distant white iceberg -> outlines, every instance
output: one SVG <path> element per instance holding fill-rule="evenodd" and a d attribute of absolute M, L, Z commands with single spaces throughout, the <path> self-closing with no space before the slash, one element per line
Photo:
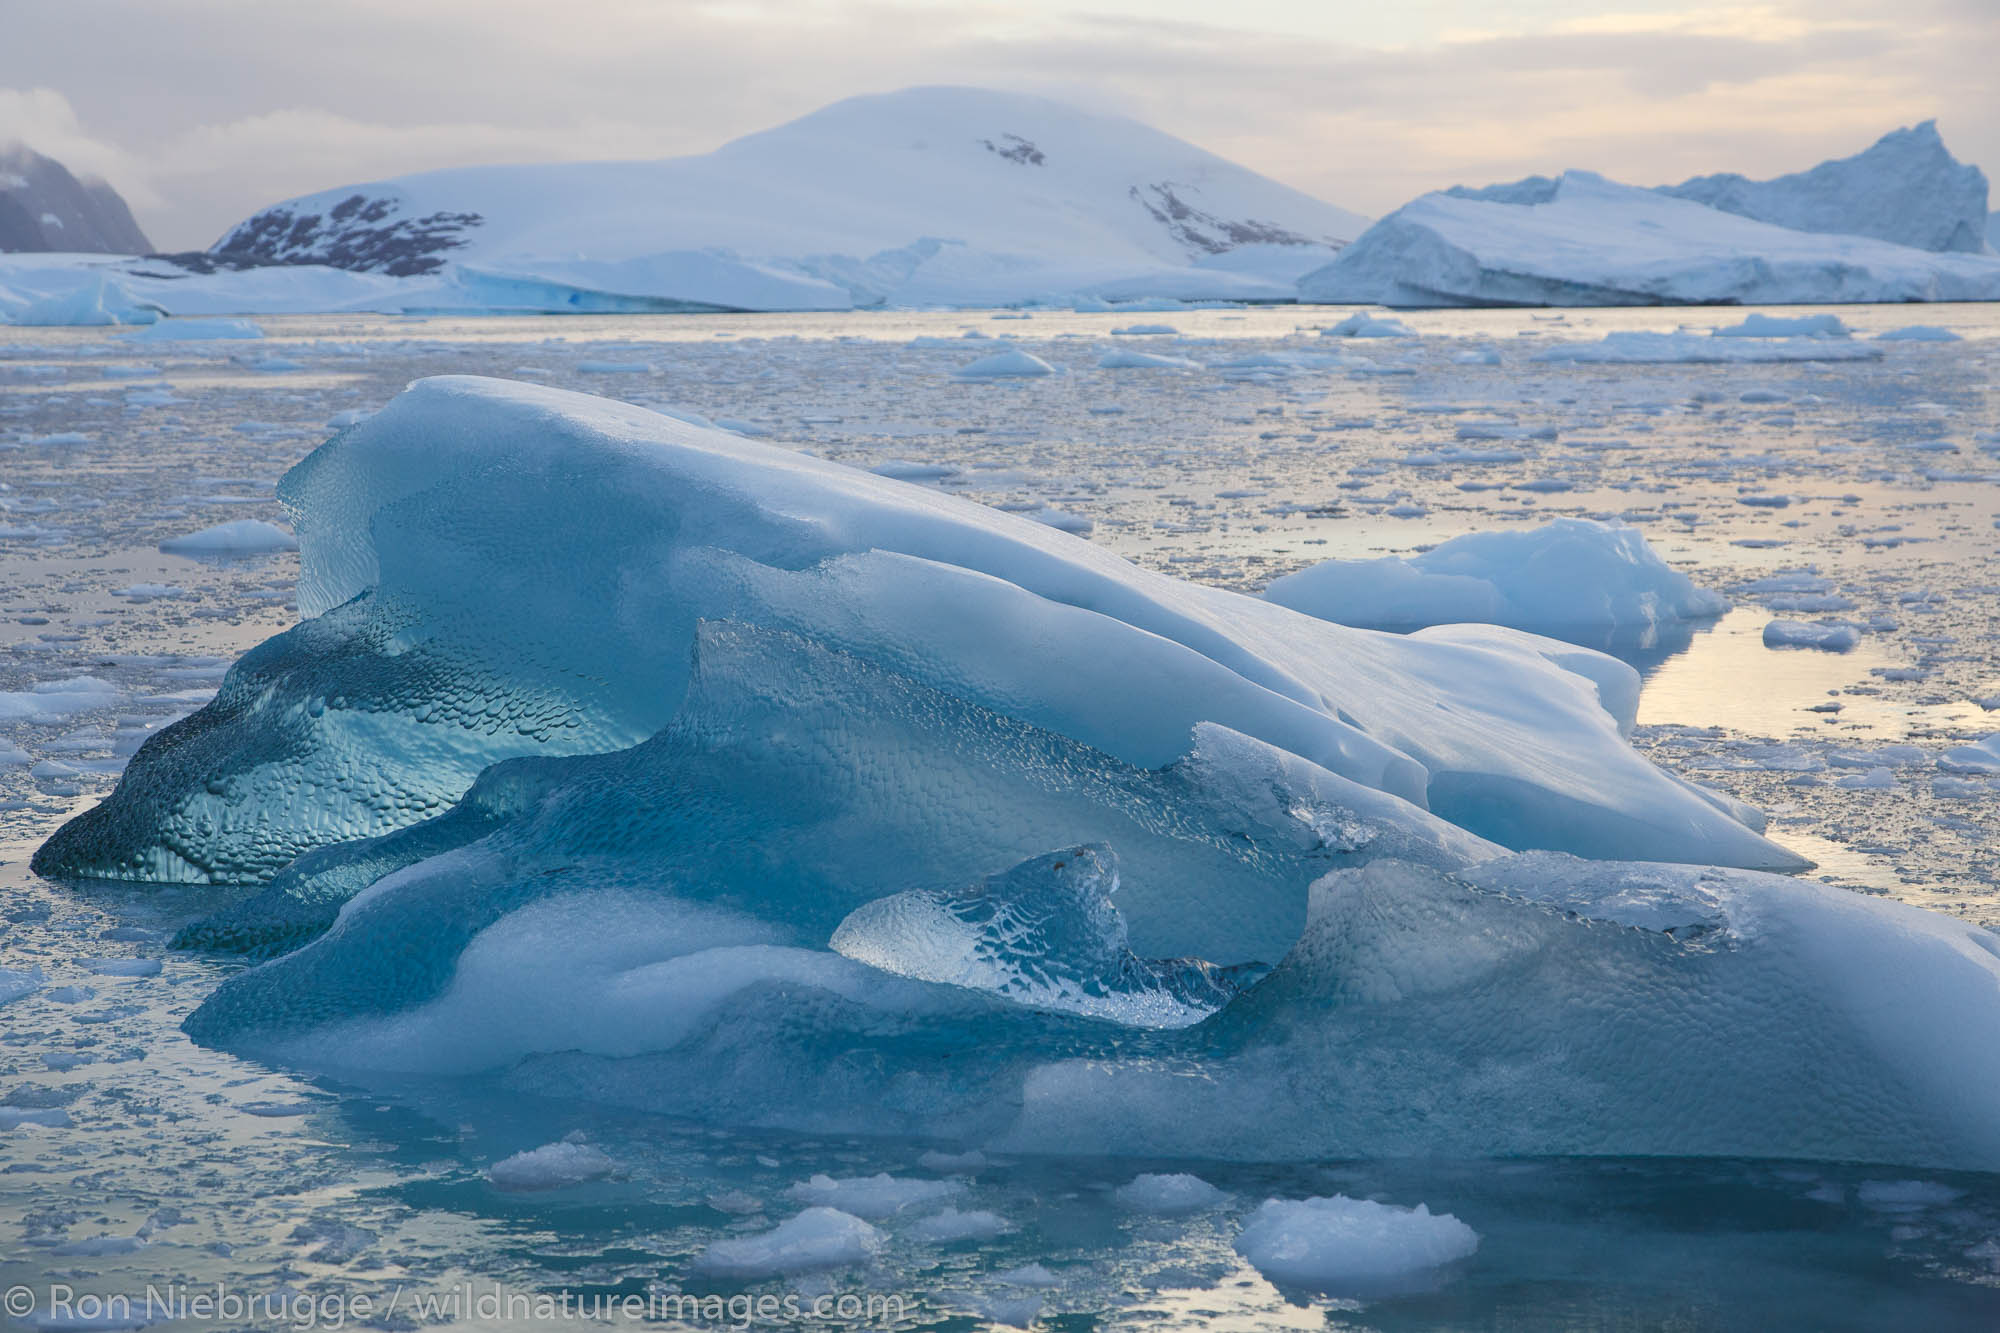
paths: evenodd
<path fill-rule="evenodd" d="M 1659 190 L 1625 186 L 1584 170 L 1480 188 L 1457 187 L 1423 196 L 1379 221 L 1325 267 L 1299 279 L 1301 299 L 1334 303 L 1367 302 L 1395 306 L 1737 304 L 2000 300 L 2000 260 L 1984 244 L 1988 183 L 1978 169 L 1955 162 L 1929 122 L 1890 134 L 1862 154 L 1772 181 L 1754 182 L 1739 176 L 1707 176 Z"/>

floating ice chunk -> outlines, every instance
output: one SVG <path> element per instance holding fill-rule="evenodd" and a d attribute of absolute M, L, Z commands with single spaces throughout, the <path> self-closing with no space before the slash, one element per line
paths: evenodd
<path fill-rule="evenodd" d="M 1876 334 L 1876 340 L 1940 342 L 1953 342 L 1962 340 L 1960 335 L 1942 326 L 1917 324 L 1901 327 Z"/>
<path fill-rule="evenodd" d="M 64 289 L 32 296 L 25 304 L 7 314 L 5 322 L 20 325 L 65 326 L 151 325 L 163 312 L 159 306 L 136 296 L 124 285 L 101 272 L 85 271 L 76 275 L 74 284 Z"/>
<path fill-rule="evenodd" d="M 1407 338 L 1416 336 L 1416 332 L 1400 321 L 1392 318 L 1373 316 L 1365 312 L 1357 312 L 1335 324 L 1319 330 L 1320 336 L 1351 338 Z"/>
<path fill-rule="evenodd" d="M 1719 340 L 1704 334 L 1613 331 L 1598 342 L 1565 344 L 1536 353 L 1532 359 L 1543 362 L 1618 364 L 1679 363 L 1697 364 L 1835 361 L 1860 361 L 1880 359 L 1881 350 L 1865 344 L 1824 338 L 1744 339 Z M 1996 269 L 1996 280 L 2000 282 L 2000 269 Z"/>
<path fill-rule="evenodd" d="M 918 462 L 892 458 L 869 469 L 873 474 L 899 480 L 918 482 L 940 480 L 954 475 L 961 471 L 959 467 L 947 464 Z"/>
<path fill-rule="evenodd" d="M 1675 621 L 1712 618 L 1728 609 L 1728 602 L 1664 563 L 1637 528 L 1622 524 L 1563 518 L 1529 531 L 1501 531 L 1461 536 L 1413 558 L 1324 562 L 1276 580 L 1264 592 L 1268 600 L 1347 625 L 1408 630 L 1424 626 L 1468 622 L 1499 624 L 1556 635 L 1581 629 L 1656 630 Z"/>
<path fill-rule="evenodd" d="M 811 1207 L 764 1234 L 716 1241 L 694 1262 L 696 1271 L 716 1277 L 745 1279 L 780 1276 L 867 1263 L 883 1246 L 882 1234 L 862 1219 L 829 1207 Z"/>
<path fill-rule="evenodd" d="M 1201 369 L 1200 363 L 1188 358 L 1144 352 L 1126 348 L 1114 348 L 1103 355 L 1096 364 L 1101 369 L 1173 369 L 1196 370 Z"/>
<path fill-rule="evenodd" d="M 994 1281 L 1011 1285 L 1035 1288 L 1053 1288 L 1061 1285 L 1061 1279 L 1042 1264 L 1033 1263 L 1007 1270 L 994 1275 Z"/>
<path fill-rule="evenodd" d="M 1005 1219 L 993 1212 L 982 1210 L 960 1211 L 953 1207 L 947 1207 L 939 1213 L 916 1220 L 907 1230 L 916 1239 L 938 1244 L 946 1244 L 971 1240 L 987 1240 L 998 1236 L 1011 1229 Z"/>
<path fill-rule="evenodd" d="M 1111 329 L 1113 335 L 1128 336 L 1177 335 L 1180 331 L 1173 326 L 1159 323 L 1137 324 Z"/>
<path fill-rule="evenodd" d="M 1033 509 L 1022 511 L 1026 517 L 1060 531 L 1077 536 L 1086 536 L 1095 530 L 1095 522 L 1088 517 L 1051 506 L 1040 506 Z"/>
<path fill-rule="evenodd" d="M 787 1189 L 788 1196 L 807 1205 L 830 1207 L 873 1221 L 889 1218 L 916 1206 L 942 1201 L 962 1193 L 966 1186 L 962 1180 L 897 1179 L 884 1172 L 870 1177 L 834 1178 L 823 1173 Z"/>
<path fill-rule="evenodd" d="M 853 959 L 899 975 L 1003 995 L 1014 1002 L 1147 1027 L 1184 1026 L 1212 1014 L 1236 994 L 1237 985 L 1215 968 L 1191 960 L 1146 961 L 1129 951 L 1126 924 L 1111 900 L 1119 881 L 1115 856 L 1106 846 L 1083 846 L 1038 857 L 971 888 L 954 892 L 917 890 L 877 900 L 855 910 L 834 930 L 829 947 Z"/>
<path fill-rule="evenodd" d="M 2000 732 L 1979 741 L 1947 750 L 1937 761 L 1938 767 L 1950 772 L 1970 774 L 2000 774 Z"/>
<path fill-rule="evenodd" d="M 1766 648 L 1808 648 L 1834 652 L 1848 652 L 1859 643 L 1861 632 L 1860 626 L 1843 623 L 1817 623 L 1783 620 L 1773 620 L 1764 627 L 1762 638 Z"/>
<path fill-rule="evenodd" d="M 604 1178 L 616 1171 L 616 1163 L 606 1154 L 589 1144 L 564 1140 L 515 1154 L 489 1166 L 485 1174 L 495 1188 L 509 1192 L 532 1192 L 560 1189 Z"/>
<path fill-rule="evenodd" d="M 111 683 L 95 677 L 84 676 L 37 684 L 26 691 L 0 691 L 0 720 L 10 721 L 19 720 L 46 723 L 63 720 L 78 713 L 111 707 L 124 699 L 124 692 Z"/>
<path fill-rule="evenodd" d="M 800 632 L 1132 762 L 1157 767 L 1183 752 L 1194 723 L 1214 719 L 1351 779 L 1520 838 L 1595 851 L 1785 866 L 1796 861 L 1634 753 L 1603 706 L 1603 670 L 1577 651 L 1498 632 L 1394 636 L 1347 629 L 1263 601 L 1155 575 L 1046 526 L 947 495 L 669 420 L 637 408 L 530 385 L 448 378 L 426 381 L 319 449 L 278 488 L 301 539 L 300 625 L 245 655 L 208 709 L 167 729 L 136 756 L 112 799 L 71 823 L 37 855 L 45 870 L 157 879 L 255 881 L 328 841 L 381 834 L 445 809 L 489 763 L 517 756 L 601 752 L 635 744 L 664 727 L 682 700 L 696 622 L 721 617 Z M 576 540 L 584 515 L 597 541 Z"/>
<path fill-rule="evenodd" d="M 575 363 L 576 371 L 583 374 L 615 375 L 622 374 L 651 374 L 655 368 L 650 362 L 631 360 L 616 360 L 596 358 L 584 358 Z"/>
<path fill-rule="evenodd" d="M 1186 1214 L 1214 1207 L 1229 1197 L 1226 1193 L 1199 1177 L 1188 1173 L 1153 1174 L 1144 1172 L 1114 1191 L 1113 1196 L 1121 1206 L 1136 1212 L 1166 1215 Z"/>
<path fill-rule="evenodd" d="M 222 318 L 171 318 L 162 320 L 146 328 L 124 336 L 131 340 L 166 341 L 246 340 L 263 338 L 265 334 L 261 326 L 251 320 Z"/>
<path fill-rule="evenodd" d="M 1857 1188 L 1857 1197 L 1864 1206 L 1884 1212 L 1915 1212 L 1930 1208 L 1947 1206 L 1963 1196 L 1964 1191 L 1936 1182 L 1916 1180 L 1874 1180 L 1861 1183 Z"/>
<path fill-rule="evenodd" d="M 955 379 L 972 380 L 1047 376 L 1054 373 L 1055 367 L 1040 358 L 1017 348 L 1010 348 L 979 359 L 960 368 L 953 373 Z"/>
<path fill-rule="evenodd" d="M 133 1254 L 147 1247 L 149 1240 L 141 1235 L 128 1235 L 124 1236 L 107 1234 L 72 1242 L 52 1248 L 49 1252 L 56 1256 L 103 1257 Z"/>
<path fill-rule="evenodd" d="M 120 589 L 113 590 L 112 595 L 143 603 L 148 601 L 177 599 L 187 595 L 187 591 L 175 585 L 152 583 L 139 583 Z"/>
<path fill-rule="evenodd" d="M 144 978 L 160 975 L 163 969 L 162 961 L 158 959 L 134 958 L 107 958 L 84 961 L 85 969 L 97 975 L 133 978 Z"/>
<path fill-rule="evenodd" d="M 925 1169 L 945 1173 L 958 1173 L 971 1174 L 985 1169 L 989 1164 L 986 1155 L 979 1150 L 975 1149 L 962 1153 L 946 1153 L 934 1150 L 926 1151 L 919 1159 L 919 1165 Z"/>
<path fill-rule="evenodd" d="M 1788 317 L 1752 312 L 1739 324 L 1713 329 L 1713 337 L 1785 338 L 1804 337 L 1847 338 L 1852 332 L 1837 315 L 1825 314 Z"/>
<path fill-rule="evenodd" d="M 1410 1208 L 1335 1195 L 1296 1201 L 1269 1199 L 1246 1222 L 1235 1245 L 1264 1276 L 1281 1285 L 1345 1294 L 1367 1295 L 1396 1288 L 1406 1280 L 1470 1257 L 1479 1248 L 1479 1234 L 1451 1214 L 1432 1214 L 1423 1203 Z"/>
<path fill-rule="evenodd" d="M 45 976 L 40 966 L 28 969 L 0 968 L 0 1005 L 8 1004 L 40 989 L 45 983 Z"/>
<path fill-rule="evenodd" d="M 32 757 L 25 751 L 5 741 L 0 741 L 0 769 L 23 766 L 30 763 Z"/>
<path fill-rule="evenodd" d="M 191 534 L 170 538 L 160 544 L 159 549 L 166 553 L 193 556 L 235 556 L 299 550 L 299 544 L 294 536 L 274 524 L 261 520 L 243 519 L 221 523 Z"/>

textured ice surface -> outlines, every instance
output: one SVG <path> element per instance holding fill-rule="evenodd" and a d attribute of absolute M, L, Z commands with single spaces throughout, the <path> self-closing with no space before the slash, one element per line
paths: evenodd
<path fill-rule="evenodd" d="M 1162 770 L 1147 770 L 782 632 L 705 625 L 693 684 L 677 719 L 646 744 L 610 755 L 506 763 L 489 770 L 450 813 L 395 834 L 306 856 L 250 901 L 184 933 L 183 942 L 268 951 L 310 938 L 359 890 L 335 931 L 313 947 L 245 976 L 203 1016 L 204 1030 L 239 1040 L 261 1028 L 399 1008 L 426 1000 L 450 979 L 457 952 L 472 935 L 519 905 L 560 894 L 617 887 L 701 899 L 759 923 L 746 938 L 823 945 L 851 912 L 889 894 L 957 888 L 1045 849 L 1097 838 L 1118 847 L 1125 881 L 1118 898 L 1132 948 L 1149 958 L 1200 957 L 1222 965 L 1279 958 L 1303 925 L 1306 885 L 1325 868 L 1387 855 L 1461 866 L 1499 850 L 1416 808 L 1222 728 L 1202 725 L 1187 756 Z M 1065 908 L 1066 947 L 1090 946 L 1073 981 L 1101 986 L 1110 973 L 1208 995 L 1208 981 L 1180 969 L 1119 971 L 1123 952 L 1072 922 L 1093 904 L 1060 895 L 1079 886 L 1025 869 L 1011 879 Z"/>
<path fill-rule="evenodd" d="M 1085 846 L 1044 855 L 961 891 L 912 890 L 864 904 L 844 919 L 829 941 L 834 951 L 897 975 L 993 992 L 1025 1005 L 1107 1018 L 1142 1026 L 1182 1026 L 1214 1013 L 1238 992 L 1236 981 L 1201 960 L 1143 960 L 1129 951 L 1126 923 L 1110 899 L 1119 882 L 1115 856 L 1107 846 Z"/>
<path fill-rule="evenodd" d="M 1559 519 L 1527 531 L 1496 531 L 1457 537 L 1413 558 L 1323 562 L 1274 581 L 1264 593 L 1267 599 L 1322 618 L 1350 625 L 1409 630 L 1431 625 L 1470 622 L 1496 623 L 1570 639 L 1583 631 L 1609 631 L 1631 637 L 1657 636 L 1680 621 L 1711 618 L 1729 609 L 1726 598 L 1698 587 L 1659 556 L 1635 527 L 1580 519 Z"/>
<path fill-rule="evenodd" d="M 1134 1141 L 1192 1156 L 1260 1151 L 1275 1156 L 1340 1157 L 1406 1153 L 1665 1153 L 1908 1161 L 1991 1169 L 2000 1159 L 2000 1069 L 1985 1041 L 2000 1008 L 2000 940 L 1982 927 L 1806 882 L 1742 871 L 1599 863 L 1537 853 L 1501 858 L 1456 876 L 1383 862 L 1315 884 L 1311 920 L 1297 947 L 1269 978 L 1192 1033 L 1206 1040 L 1185 1066 L 1079 1060 L 1042 1066 L 1027 1079 L 1020 1119 L 1002 1146 L 1059 1140 L 1075 1149 L 1113 1152 Z M 1236 1089 L 1259 1089 L 1254 1130 L 1242 1125 Z"/>
<path fill-rule="evenodd" d="M 1636 682 L 1629 668 L 1564 645 L 1479 626 L 1398 636 L 1339 627 L 1261 600 L 1152 574 L 1038 522 L 601 399 L 501 381 L 449 378 L 422 382 L 294 467 L 278 490 L 301 540 L 300 610 L 313 618 L 245 655 L 210 706 L 147 743 L 111 800 L 65 827 L 36 857 L 43 872 L 137 879 L 259 881 L 315 845 L 384 833 L 443 810 L 487 763 L 519 755 L 605 752 L 651 736 L 678 708 L 696 619 L 727 618 L 791 629 L 1142 766 L 1171 762 L 1198 721 L 1219 722 L 1511 846 L 1788 867 L 1799 860 L 1743 827 L 1743 814 L 1641 761 L 1624 741 Z"/>
<path fill-rule="evenodd" d="M 369 1070 L 505 1069 L 506 1085 L 541 1096 L 580 1097 L 701 1118 L 816 1130 L 932 1133 L 1009 1150 L 1188 1158 L 1315 1159 L 1451 1153 L 1759 1156 L 1898 1162 L 1988 1170 L 2000 1162 L 2000 1072 L 1983 1035 L 2000 1018 L 2000 948 L 1991 932 L 1923 911 L 1757 872 L 1585 861 L 1549 852 L 1502 856 L 1457 872 L 1379 860 L 1312 887 L 1310 920 L 1281 965 L 1217 1013 L 1189 1027 L 1159 1027 L 1081 1017 L 1040 1005 L 1034 995 L 886 975 L 792 931 L 659 892 L 640 898 L 589 886 L 608 877 L 585 864 L 584 884 L 536 887 L 527 903 L 468 931 L 466 903 L 521 902 L 490 853 L 454 854 L 382 882 L 313 945 L 232 979 L 189 1022 L 201 1040 L 362 1077 Z M 1026 970 L 1074 975 L 1102 956 L 1096 941 L 1028 940 L 1020 965 Z M 936 948 L 956 949 L 960 922 L 945 923 Z"/>

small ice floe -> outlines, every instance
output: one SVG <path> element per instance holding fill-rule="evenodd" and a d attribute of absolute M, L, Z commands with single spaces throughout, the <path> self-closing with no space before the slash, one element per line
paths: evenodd
<path fill-rule="evenodd" d="M 1364 312 L 1357 312 L 1335 324 L 1319 330 L 1320 336 L 1356 338 L 1407 338 L 1417 336 L 1414 330 L 1394 318 L 1372 316 Z"/>
<path fill-rule="evenodd" d="M 196 341 L 261 339 L 266 335 L 261 326 L 250 320 L 219 318 L 169 318 L 122 336 L 131 341 Z"/>
<path fill-rule="evenodd" d="M 1451 1214 L 1432 1214 L 1423 1203 L 1411 1209 L 1338 1195 L 1296 1201 L 1269 1199 L 1247 1221 L 1236 1242 L 1237 1248 L 1265 1277 L 1278 1284 L 1350 1295 L 1363 1295 L 1408 1288 L 1417 1279 L 1472 1255 L 1480 1245 L 1478 1233 Z"/>
<path fill-rule="evenodd" d="M 55 681 L 41 682 L 24 691 L 0 691 L 0 721 L 57 722 L 79 713 L 110 707 L 122 701 L 125 694 L 111 683 L 95 677 L 84 676 Z"/>
<path fill-rule="evenodd" d="M 1010 348 L 981 358 L 952 372 L 954 378 L 966 381 L 1049 376 L 1055 372 L 1055 366 L 1018 348 Z"/>
<path fill-rule="evenodd" d="M 640 361 L 622 361 L 588 358 L 577 361 L 575 367 L 577 372 L 585 374 L 650 374 L 655 369 L 651 363 Z"/>
<path fill-rule="evenodd" d="M 1042 506 L 1025 512 L 1024 516 L 1050 527 L 1077 536 L 1086 536 L 1094 531 L 1095 523 L 1090 518 L 1050 506 Z"/>
<path fill-rule="evenodd" d="M 953 465 L 897 459 L 890 459 L 871 467 L 870 471 L 877 475 L 899 480 L 918 482 L 943 480 L 961 470 Z"/>
<path fill-rule="evenodd" d="M 158 600 L 171 600 L 186 596 L 186 590 L 174 585 L 151 583 L 139 583 L 120 589 L 114 590 L 112 595 L 140 603 Z"/>
<path fill-rule="evenodd" d="M 834 1178 L 824 1174 L 815 1174 L 806 1181 L 789 1187 L 787 1193 L 793 1200 L 813 1206 L 836 1209 L 870 1220 L 879 1220 L 893 1216 L 910 1208 L 952 1198 L 966 1189 L 963 1180 L 926 1180 L 895 1178 L 883 1172 L 871 1177 Z"/>
<path fill-rule="evenodd" d="M 1962 340 L 1960 335 L 1940 326 L 1919 324 L 1896 328 L 1875 335 L 1877 340 L 1940 342 L 1954 342 Z"/>
<path fill-rule="evenodd" d="M 1858 644 L 1862 632 L 1859 626 L 1849 623 L 1822 623 L 1781 620 L 1772 620 L 1763 629 L 1762 640 L 1766 648 L 1807 648 L 1833 652 L 1847 652 Z"/>
<path fill-rule="evenodd" d="M 274 524 L 262 520 L 242 519 L 218 524 L 193 533 L 167 539 L 159 544 L 159 550 L 165 553 L 196 557 L 239 556 L 299 550 L 299 544 L 295 536 Z"/>
<path fill-rule="evenodd" d="M 1164 1215 L 1175 1215 L 1196 1212 L 1212 1207 L 1228 1198 L 1226 1193 L 1199 1177 L 1188 1173 L 1153 1174 L 1144 1172 L 1113 1192 L 1114 1199 L 1122 1206 L 1132 1211 Z"/>
<path fill-rule="evenodd" d="M 883 1234 L 860 1218 L 830 1207 L 811 1207 L 768 1232 L 716 1241 L 695 1261 L 695 1271 L 709 1276 L 744 1279 L 782 1276 L 866 1263 L 882 1249 Z"/>
<path fill-rule="evenodd" d="M 1827 314 L 1786 317 L 1753 312 L 1737 325 L 1714 328 L 1713 337 L 1783 338 L 1800 337 L 1847 338 L 1852 332 L 1836 315 Z"/>
<path fill-rule="evenodd" d="M 1099 369 L 1169 369 L 1198 370 L 1202 368 L 1200 363 L 1188 358 L 1144 352 L 1126 348 L 1115 348 L 1104 354 L 1097 363 Z"/>
<path fill-rule="evenodd" d="M 918 1219 L 908 1227 L 909 1234 L 916 1239 L 938 1244 L 946 1244 L 970 1240 L 984 1240 L 993 1238 L 1011 1229 L 1005 1219 L 990 1211 L 976 1210 L 962 1212 L 949 1205 L 939 1213 Z"/>
<path fill-rule="evenodd" d="M 2000 733 L 1996 733 L 1979 741 L 1947 750 L 1936 762 L 1939 768 L 1952 773 L 1983 775 L 2000 774 Z"/>
<path fill-rule="evenodd" d="M 489 1166 L 484 1174 L 495 1188 L 507 1192 L 537 1192 L 564 1188 L 607 1177 L 617 1169 L 614 1160 L 597 1148 L 581 1142 L 563 1140 L 513 1155 Z"/>
<path fill-rule="evenodd" d="M 160 975 L 163 968 L 161 960 L 154 958 L 104 958 L 84 961 L 84 966 L 87 971 L 101 976 L 135 978 L 146 978 Z"/>
<path fill-rule="evenodd" d="M 1945 1206 L 1962 1197 L 1963 1191 L 1935 1182 L 1915 1180 L 1877 1180 L 1863 1182 L 1856 1190 L 1857 1198 L 1864 1206 L 1876 1211 L 1896 1213 L 1921 1211 L 1928 1208 Z"/>

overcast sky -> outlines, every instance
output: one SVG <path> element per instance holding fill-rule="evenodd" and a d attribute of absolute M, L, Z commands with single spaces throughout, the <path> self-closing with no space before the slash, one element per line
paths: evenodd
<path fill-rule="evenodd" d="M 1772 0 L 1768 3 L 1556 0 L 1003 0 L 0 0 L 0 142 L 14 137 L 118 186 L 162 248 L 203 247 L 256 207 L 299 193 L 434 167 L 475 162 L 662 156 L 699 152 L 851 94 L 949 82 L 1035 92 L 1133 116 L 1340 205 L 1376 216 L 1428 189 L 1584 166 L 1641 185 L 1717 170 L 1773 175 L 1858 150 L 1887 130 L 1934 116 L 1958 157 L 2000 171 L 2000 0 Z"/>

